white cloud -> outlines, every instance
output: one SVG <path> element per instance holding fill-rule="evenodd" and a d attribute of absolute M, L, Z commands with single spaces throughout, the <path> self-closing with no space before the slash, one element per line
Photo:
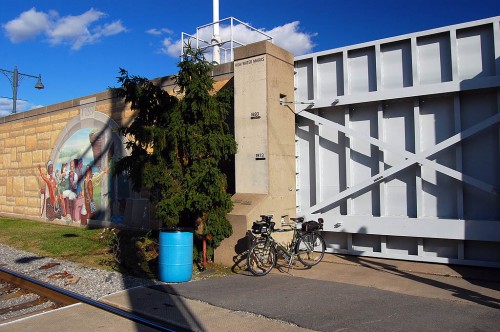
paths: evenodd
<path fill-rule="evenodd" d="M 173 31 L 169 29 L 165 28 L 159 29 L 153 28 L 146 31 L 146 33 L 153 35 L 159 35 L 166 34 L 170 35 L 173 34 Z"/>
<path fill-rule="evenodd" d="M 29 39 L 33 38 L 40 34 L 44 33 L 48 31 L 51 23 L 49 14 L 41 12 L 37 12 L 35 8 L 34 8 L 22 13 L 19 17 L 6 23 L 3 27 L 4 28 L 8 38 L 14 43 L 18 43 L 23 41 Z"/>
<path fill-rule="evenodd" d="M 166 54 L 172 57 L 180 57 L 181 55 L 182 40 L 177 40 L 173 42 L 170 38 L 165 38 L 162 42 L 162 46 L 160 50 L 161 53 Z"/>
<path fill-rule="evenodd" d="M 316 33 L 312 34 L 305 33 L 299 31 L 300 21 L 295 21 L 284 25 L 276 27 L 269 31 L 264 31 L 272 37 L 275 44 L 291 52 L 296 56 L 305 54 L 310 53 L 315 45 L 312 41 L 312 37 L 316 36 Z"/>
<path fill-rule="evenodd" d="M 3 117 L 8 115 L 12 113 L 12 101 L 6 98 L 0 98 L 0 117 Z"/>
<path fill-rule="evenodd" d="M 296 56 L 312 52 L 314 45 L 312 38 L 317 35 L 313 33 L 300 32 L 300 21 L 295 21 L 281 26 L 276 27 L 270 30 L 261 29 L 261 31 L 270 36 L 275 44 L 291 52 Z M 267 39 L 269 38 L 253 30 L 242 24 L 234 24 L 232 30 L 233 36 L 233 40 L 243 44 L 248 44 Z M 182 41 L 178 40 L 174 41 L 170 38 L 165 38 L 162 42 L 162 46 L 160 52 L 173 57 L 177 57 L 181 54 Z M 206 46 L 211 42 L 213 31 L 211 26 L 198 30 L 198 37 L 200 41 L 198 45 L 201 47 Z M 230 40 L 231 34 L 231 29 L 229 25 L 225 24 L 220 24 L 220 32 L 221 40 L 226 41 Z M 156 35 L 161 35 L 160 31 L 156 29 L 152 29 L 147 32 Z M 192 45 L 195 45 L 196 40 L 191 40 Z M 228 48 L 230 43 L 228 43 L 222 46 Z M 207 54 L 207 58 L 211 58 L 211 54 Z"/>
<path fill-rule="evenodd" d="M 7 98 L 3 97 L 0 97 L 0 117 L 3 117 L 12 114 L 12 109 L 13 107 L 12 103 L 12 99 Z M 16 102 L 16 110 L 18 113 L 38 108 L 43 107 L 43 105 L 36 105 L 32 104 L 27 101 L 18 99 Z"/>
<path fill-rule="evenodd" d="M 174 32 L 167 28 L 162 28 L 160 29 L 154 28 L 145 31 L 146 33 L 155 36 L 159 36 L 168 35 L 168 37 L 163 37 L 162 44 L 159 50 L 159 53 L 166 54 L 172 57 L 179 57 L 181 54 L 181 40 L 172 41 L 172 38 L 170 37 Z"/>
<path fill-rule="evenodd" d="M 122 24 L 121 20 L 118 20 L 100 27 L 95 31 L 97 31 L 104 36 L 110 36 L 114 35 L 127 31 L 123 24 Z"/>
<path fill-rule="evenodd" d="M 53 45 L 64 44 L 69 44 L 73 50 L 77 50 L 85 45 L 94 43 L 105 37 L 118 34 L 127 30 L 120 20 L 102 25 L 94 26 L 92 25 L 107 16 L 106 14 L 92 8 L 83 14 L 75 16 L 71 15 L 60 17 L 58 13 L 52 10 L 48 13 L 38 12 L 33 8 L 23 13 L 17 18 L 2 26 L 11 42 L 16 43 L 33 38 L 41 34 L 46 36 L 49 43 Z"/>

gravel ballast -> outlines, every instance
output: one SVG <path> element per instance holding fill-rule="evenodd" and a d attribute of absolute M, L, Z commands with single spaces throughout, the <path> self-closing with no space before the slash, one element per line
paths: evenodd
<path fill-rule="evenodd" d="M 163 284 L 160 281 L 133 277 L 116 272 L 105 271 L 99 269 L 83 267 L 81 264 L 55 258 L 41 257 L 28 252 L 12 248 L 0 243 L 0 266 L 2 267 L 53 285 L 95 300 L 107 295 L 115 293 L 123 290 L 140 286 L 150 286 L 156 284 Z"/>

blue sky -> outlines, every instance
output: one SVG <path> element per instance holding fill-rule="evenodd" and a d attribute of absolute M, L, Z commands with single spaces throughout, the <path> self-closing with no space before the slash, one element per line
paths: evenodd
<path fill-rule="evenodd" d="M 35 76 L 41 74 L 45 90 L 33 89 L 37 79 L 25 78 L 19 84 L 17 108 L 19 112 L 39 106 L 44 106 L 104 91 L 111 86 L 117 86 L 116 78 L 120 67 L 127 69 L 130 73 L 151 78 L 175 74 L 179 57 L 177 51 L 182 32 L 194 34 L 197 27 L 212 22 L 212 0 L 171 1 L 167 0 L 75 0 L 1 0 L 0 21 L 0 69 L 11 70 L 17 65 L 19 72 Z M 234 1 L 220 0 L 220 20 L 232 16 L 273 36 L 274 42 L 298 55 L 321 51 L 394 36 L 500 15 L 500 0 L 421 0 L 417 1 L 395 0 L 270 0 Z M 11 84 L 5 75 L 0 74 L 0 117 L 10 113 L 12 92 Z"/>

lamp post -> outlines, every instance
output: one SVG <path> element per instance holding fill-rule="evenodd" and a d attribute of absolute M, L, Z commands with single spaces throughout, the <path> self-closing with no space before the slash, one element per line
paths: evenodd
<path fill-rule="evenodd" d="M 35 76 L 18 72 L 17 66 L 15 66 L 13 71 L 6 70 L 0 68 L 0 72 L 1 72 L 7 77 L 11 84 L 13 92 L 13 109 L 12 113 L 16 113 L 17 95 L 17 91 L 19 84 L 20 81 L 25 77 L 37 78 L 37 82 L 34 87 L 37 89 L 44 89 L 44 86 L 41 80 L 41 75 Z"/>

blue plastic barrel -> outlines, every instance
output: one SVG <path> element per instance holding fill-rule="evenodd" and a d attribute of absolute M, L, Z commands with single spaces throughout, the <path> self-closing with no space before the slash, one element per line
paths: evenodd
<path fill-rule="evenodd" d="M 167 228 L 160 231 L 159 240 L 159 280 L 165 282 L 183 282 L 191 280 L 192 276 L 193 256 L 193 233 L 192 229 L 184 228 Z"/>

